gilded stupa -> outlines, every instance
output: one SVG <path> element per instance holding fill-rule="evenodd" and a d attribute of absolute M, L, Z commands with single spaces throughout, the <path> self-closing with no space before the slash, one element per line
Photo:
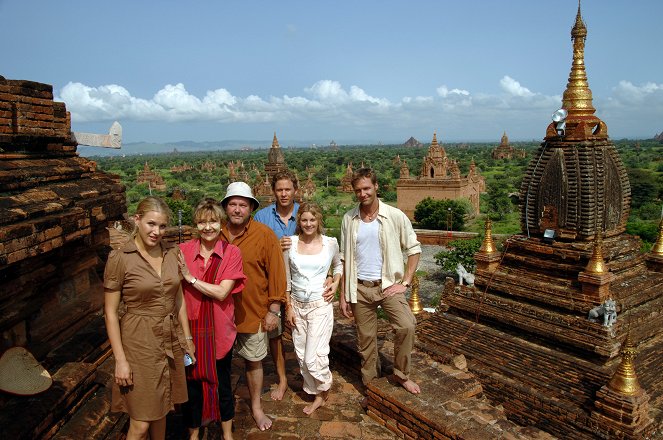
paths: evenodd
<path fill-rule="evenodd" d="M 624 232 L 630 209 L 630 184 L 620 156 L 608 136 L 607 124 L 596 116 L 584 62 L 587 29 L 579 7 L 572 30 L 573 62 L 560 110 L 554 112 L 543 141 L 530 162 L 521 186 L 521 233 L 508 238 L 499 252 L 487 237 L 476 257 L 475 286 L 458 286 L 443 291 L 439 312 L 419 324 L 417 348 L 443 360 L 462 353 L 468 360 L 468 368 L 480 378 L 486 394 L 496 404 L 502 404 L 510 419 L 524 425 L 534 425 L 560 438 L 586 439 L 603 438 L 642 438 L 635 435 L 663 435 L 663 377 L 658 370 L 663 363 L 663 268 L 655 252 L 641 253 L 641 240 Z M 615 387 L 615 372 L 621 367 L 620 350 L 629 334 L 638 359 L 628 365 L 648 398 L 636 397 L 628 389 Z M 610 406 L 610 411 L 598 413 L 594 409 Z M 608 388 L 609 394 L 598 393 Z"/>

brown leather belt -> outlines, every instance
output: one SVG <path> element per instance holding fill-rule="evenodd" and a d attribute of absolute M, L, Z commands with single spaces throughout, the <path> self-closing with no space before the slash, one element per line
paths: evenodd
<path fill-rule="evenodd" d="M 357 281 L 358 283 L 363 285 L 363 286 L 371 288 L 373 287 L 377 287 L 381 285 L 381 280 L 365 280 L 357 279 Z"/>

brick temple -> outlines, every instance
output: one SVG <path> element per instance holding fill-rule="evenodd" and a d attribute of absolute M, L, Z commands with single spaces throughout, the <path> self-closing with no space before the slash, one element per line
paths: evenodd
<path fill-rule="evenodd" d="M 520 189 L 522 233 L 507 239 L 501 252 L 493 245 L 489 223 L 483 245 L 476 257 L 477 266 L 475 287 L 448 285 L 443 292 L 441 310 L 420 326 L 418 347 L 440 359 L 460 353 L 467 357 L 469 369 L 479 376 L 485 391 L 495 404 L 502 404 L 511 420 L 533 425 L 563 439 L 620 438 L 661 438 L 663 434 L 663 331 L 663 245 L 659 243 L 647 254 L 640 253 L 641 240 L 624 232 L 630 209 L 630 184 L 619 154 L 608 136 L 607 124 L 596 116 L 583 60 L 587 31 L 579 8 L 572 31 L 573 61 L 561 108 L 547 128 L 545 138 L 530 163 Z"/>
<path fill-rule="evenodd" d="M 439 200 L 450 199 L 465 199 L 469 201 L 472 209 L 471 215 L 479 214 L 480 194 L 485 191 L 485 180 L 472 160 L 467 176 L 462 176 L 457 161 L 450 158 L 442 145 L 438 141 L 435 132 L 427 155 L 423 161 L 421 170 L 418 176 L 412 176 L 405 160 L 401 160 L 400 176 L 397 182 L 397 207 L 403 211 L 410 219 L 414 221 L 414 213 L 417 203 L 428 197 Z"/>

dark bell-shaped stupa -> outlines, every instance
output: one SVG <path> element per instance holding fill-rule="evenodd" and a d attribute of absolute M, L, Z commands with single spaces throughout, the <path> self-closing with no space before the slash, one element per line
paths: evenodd
<path fill-rule="evenodd" d="M 606 124 L 594 115 L 595 111 L 585 69 L 584 52 L 587 29 L 582 19 L 579 7 L 571 34 L 573 42 L 573 60 L 567 87 L 563 94 L 562 109 L 553 115 L 553 122 L 548 126 L 545 139 L 530 164 L 521 186 L 521 225 L 526 235 L 542 236 L 546 232 L 562 240 L 567 239 L 592 240 L 597 233 L 601 233 L 606 237 L 617 235 L 625 230 L 630 207 L 630 186 L 626 171 L 615 147 L 609 139 Z"/>

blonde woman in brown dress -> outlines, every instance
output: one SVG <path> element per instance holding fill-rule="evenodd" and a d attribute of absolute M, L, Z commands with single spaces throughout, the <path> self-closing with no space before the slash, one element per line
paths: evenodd
<path fill-rule="evenodd" d="M 139 202 L 134 218 L 136 227 L 133 237 L 120 249 L 111 252 L 107 262 L 104 277 L 105 301 L 105 323 L 115 359 L 115 380 L 113 385 L 111 410 L 127 412 L 131 420 L 126 439 L 145 439 L 158 440 L 165 438 L 166 416 L 176 405 L 187 400 L 184 358 L 186 352 L 195 360 L 193 345 L 185 306 L 183 301 L 178 263 L 178 248 L 164 243 L 162 238 L 170 218 L 170 209 L 160 198 L 148 197 Z M 121 300 L 126 306 L 127 312 L 120 318 L 117 311 Z"/>

